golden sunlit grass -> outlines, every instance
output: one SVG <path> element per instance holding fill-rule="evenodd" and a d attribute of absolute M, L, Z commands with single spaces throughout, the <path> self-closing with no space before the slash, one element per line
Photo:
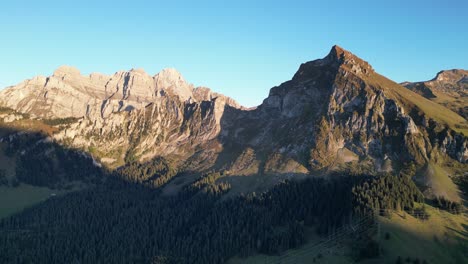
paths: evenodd
<path fill-rule="evenodd" d="M 420 184 L 430 188 L 430 193 L 438 197 L 444 197 L 449 200 L 460 202 L 461 200 L 458 188 L 457 187 L 450 178 L 448 171 L 447 171 L 437 164 L 431 163 L 425 165 L 423 169 L 418 173 L 416 175 L 416 182 L 419 182 Z"/>
<path fill-rule="evenodd" d="M 379 258 L 358 261 L 364 264 L 383 263 L 394 264 L 399 255 L 404 262 L 408 257 L 413 261 L 418 258 L 421 264 L 424 259 L 428 263 L 468 263 L 468 255 L 463 255 L 468 249 L 468 217 L 464 215 L 456 215 L 425 205 L 430 216 L 429 220 L 420 220 L 404 212 L 396 212 L 387 217 L 379 217 L 380 229 L 380 239 L 375 239 L 381 242 L 382 252 Z M 349 245 L 338 244 L 324 250 L 318 250 L 314 245 L 327 238 L 316 237 L 311 230 L 307 236 L 309 242 L 300 248 L 286 251 L 281 255 L 299 255 L 300 257 L 294 258 L 294 263 L 356 263 L 349 255 L 350 251 Z M 234 257 L 227 263 L 232 264 L 244 263 L 248 264 L 273 263 L 292 263 L 293 260 L 279 256 L 270 256 L 259 254 L 246 258 Z M 316 257 L 320 254 L 320 258 Z"/>
<path fill-rule="evenodd" d="M 426 205 L 427 211 L 430 215 L 429 220 L 420 220 L 404 213 L 393 213 L 390 219 L 386 218 L 381 218 L 381 232 L 384 237 L 387 232 L 389 235 L 389 240 L 382 239 L 383 253 L 384 258 L 389 260 L 389 263 L 394 263 L 399 255 L 404 259 L 409 257 L 413 259 L 418 258 L 421 262 L 424 258 L 428 263 L 468 263 L 468 255 L 463 256 L 464 252 L 468 252 L 468 217 L 465 215 L 454 215 L 445 211 L 441 211 Z"/>
<path fill-rule="evenodd" d="M 375 85 L 384 89 L 386 93 L 385 94 L 403 103 L 409 109 L 415 106 L 419 109 L 426 115 L 441 124 L 447 125 L 449 127 L 453 130 L 468 136 L 468 121 L 456 113 L 437 103 L 423 97 L 416 93 L 411 91 L 404 87 L 380 75 L 376 74 L 371 77 L 369 81 Z"/>

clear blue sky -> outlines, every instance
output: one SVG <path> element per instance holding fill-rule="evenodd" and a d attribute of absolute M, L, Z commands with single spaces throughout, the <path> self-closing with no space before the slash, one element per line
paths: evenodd
<path fill-rule="evenodd" d="M 247 106 L 257 105 L 266 97 L 270 88 L 290 79 L 301 63 L 325 56 L 333 44 L 337 44 L 370 62 L 378 72 L 398 82 L 409 80 L 414 81 L 430 79 L 441 69 L 468 68 L 468 0 L 424 1 L 378 1 L 306 1 L 177 1 L 173 0 L 157 1 L 29 1 L 3 1 L 0 10 L 0 87 L 9 86 L 36 75 L 49 75 L 60 65 L 67 64 L 78 68 L 85 74 L 96 71 L 111 74 L 116 71 L 142 67 L 151 75 L 167 67 L 176 67 L 187 80 L 197 86 L 206 86 L 232 97 Z"/>

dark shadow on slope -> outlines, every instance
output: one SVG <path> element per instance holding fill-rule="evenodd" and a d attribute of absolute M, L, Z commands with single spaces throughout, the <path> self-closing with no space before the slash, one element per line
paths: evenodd
<path fill-rule="evenodd" d="M 227 197 L 234 197 L 241 194 L 257 193 L 261 193 L 267 191 L 280 183 L 284 181 L 291 180 L 299 181 L 304 180 L 308 178 L 317 178 L 310 174 L 302 173 L 283 173 L 267 174 L 261 173 L 263 174 L 237 175 L 226 175 L 221 178 L 216 182 L 228 183 L 232 187 Z"/>
<path fill-rule="evenodd" d="M 156 192 L 140 185 L 109 180 L 106 184 L 58 198 L 53 198 L 20 214 L 0 223 L 0 232 L 6 231 L 6 236 L 0 236 L 0 261 L 10 263 L 27 262 L 33 259 L 39 262 L 45 261 L 54 263 L 74 261 L 85 262 L 101 260 L 105 262 L 120 263 L 136 262 L 141 263 L 151 263 L 156 258 L 166 258 L 169 263 L 221 263 L 238 254 L 245 256 L 258 252 L 269 254 L 277 254 L 289 248 L 298 246 L 304 243 L 303 220 L 307 218 L 307 223 L 318 226 L 323 233 L 330 227 L 342 224 L 342 216 L 349 214 L 350 199 L 346 195 L 338 196 L 332 190 L 340 188 L 349 190 L 349 186 L 340 184 L 336 185 L 322 180 L 312 181 L 303 183 L 287 182 L 280 184 L 267 193 L 263 194 L 243 196 L 221 202 L 220 197 L 224 194 L 226 185 L 210 183 L 216 178 L 207 178 L 203 178 L 179 195 L 172 197 L 162 197 Z M 8 230 L 27 230 L 28 232 L 19 234 Z"/>
<path fill-rule="evenodd" d="M 221 263 L 235 255 L 247 256 L 259 252 L 267 254 L 278 254 L 286 249 L 300 246 L 305 242 L 304 225 L 315 226 L 322 235 L 343 224 L 350 217 L 352 206 L 351 191 L 352 181 L 326 181 L 319 179 L 301 182 L 293 181 L 282 181 L 265 193 L 236 196 L 232 199 L 221 199 L 229 189 L 229 185 L 208 175 L 192 181 L 190 177 L 185 182 L 180 182 L 181 188 L 177 195 L 166 197 L 161 196 L 159 190 L 145 184 L 154 179 L 154 174 L 168 172 L 168 167 L 163 163 L 137 163 L 124 168 L 121 174 L 132 175 L 128 180 L 123 180 L 115 175 L 102 174 L 106 181 L 91 188 L 59 197 L 54 197 L 17 215 L 0 222 L 0 232 L 6 235 L 0 236 L 0 262 L 10 263 L 39 262 L 59 263 L 68 262 L 91 262 L 130 263 L 149 263 L 163 259 L 169 263 Z M 45 138 L 40 135 L 36 138 L 28 134 L 24 140 L 21 136 L 9 143 L 20 146 L 14 150 L 18 152 L 29 148 L 36 149 L 35 143 Z M 37 149 L 38 153 L 47 153 L 47 149 Z M 26 233 L 10 232 L 12 230 L 26 230 Z M 45 142 L 40 144 L 53 145 L 55 149 L 61 147 Z M 286 179 L 290 174 L 278 175 Z M 131 180 L 133 176 L 139 176 L 135 181 Z M 171 182 L 176 184 L 177 177 Z"/>
<path fill-rule="evenodd" d="M 93 159 L 92 157 L 78 150 L 67 148 L 54 142 L 48 134 L 40 130 L 22 130 L 6 126 L 1 123 L 0 133 L 5 155 L 16 160 L 15 164 L 11 164 L 15 169 L 16 180 L 22 183 L 38 186 L 48 187 L 54 189 L 67 189 L 77 182 L 81 182 L 85 184 L 96 184 L 102 181 L 104 172 Z M 27 122 L 25 119 L 21 121 Z"/>
<path fill-rule="evenodd" d="M 309 167 L 308 160 L 307 147 L 312 145 L 313 136 L 305 131 L 311 131 L 315 124 L 313 117 L 305 122 L 305 116 L 301 116 L 293 118 L 281 117 L 280 109 L 269 109 L 261 105 L 256 109 L 248 111 L 239 109 L 226 105 L 221 120 L 221 130 L 217 139 L 223 145 L 223 149 L 217 156 L 213 169 L 218 170 L 228 170 L 247 149 L 251 149 L 256 160 L 259 164 L 259 168 L 258 173 L 263 174 L 265 170 L 266 163 L 272 155 L 280 155 L 282 159 L 289 159 L 301 165 L 305 168 Z M 303 148 L 304 151 L 300 153 L 294 153 L 286 149 L 286 147 Z"/>
<path fill-rule="evenodd" d="M 437 97 L 433 94 L 432 90 L 423 83 L 409 83 L 411 84 L 402 85 L 405 87 L 411 90 L 416 93 L 421 95 L 426 98 L 431 99 L 433 99 Z"/>

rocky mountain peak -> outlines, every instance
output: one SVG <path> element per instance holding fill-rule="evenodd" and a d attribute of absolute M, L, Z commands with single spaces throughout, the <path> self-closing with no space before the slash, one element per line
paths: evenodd
<path fill-rule="evenodd" d="M 180 72 L 173 68 L 168 68 L 163 70 L 154 76 L 155 83 L 158 90 L 163 90 L 168 91 L 174 94 L 179 96 L 182 100 L 186 100 L 193 96 L 192 92 L 193 90 L 193 86 L 187 83 L 183 77 Z"/>
<path fill-rule="evenodd" d="M 144 75 L 148 75 L 146 72 L 143 68 L 132 68 L 130 71 L 130 72 L 135 73 L 143 74 Z"/>
<path fill-rule="evenodd" d="M 339 66 L 346 65 L 351 67 L 355 67 L 358 66 L 369 71 L 373 71 L 373 70 L 370 64 L 352 53 L 344 49 L 337 45 L 334 45 L 331 49 L 328 55 L 324 58 L 328 63 L 341 65 Z"/>
<path fill-rule="evenodd" d="M 180 72 L 178 71 L 174 68 L 165 68 L 155 75 L 154 78 L 159 81 L 162 81 L 170 83 L 185 82 L 185 80 Z"/>
<path fill-rule="evenodd" d="M 80 71 L 76 68 L 71 66 L 66 65 L 62 65 L 55 70 L 53 74 L 54 77 L 63 77 L 67 75 L 75 76 L 79 76 L 81 75 Z"/>
<path fill-rule="evenodd" d="M 330 74 L 340 69 L 358 75 L 366 76 L 374 72 L 372 66 L 367 62 L 350 52 L 344 49 L 337 45 L 334 45 L 331 49 L 327 56 L 322 59 L 320 59 L 301 64 L 300 68 L 294 76 L 292 80 L 303 81 L 308 79 L 312 76 L 318 77 L 317 76 L 318 73 L 322 74 L 328 72 Z"/>
<path fill-rule="evenodd" d="M 431 81 L 435 81 L 452 82 L 452 83 L 462 81 L 467 79 L 468 77 L 468 70 L 458 69 L 452 69 L 450 70 L 443 70 L 437 73 L 436 77 Z"/>
<path fill-rule="evenodd" d="M 350 52 L 337 45 L 334 45 L 331 49 L 329 53 L 326 58 L 332 61 L 342 62 L 345 58 L 348 58 L 355 55 Z"/>

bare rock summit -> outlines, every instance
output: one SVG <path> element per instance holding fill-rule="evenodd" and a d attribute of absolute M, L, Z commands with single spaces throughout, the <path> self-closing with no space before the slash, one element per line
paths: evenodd
<path fill-rule="evenodd" d="M 110 76 L 98 73 L 92 73 L 88 76 L 83 76 L 78 69 L 70 66 L 59 66 L 50 77 L 38 76 L 14 86 L 8 87 L 0 92 L 0 104 L 36 117 L 47 118 L 85 117 L 94 119 L 107 118 L 110 114 L 125 111 L 142 108 L 161 97 L 168 96 L 174 96 L 181 101 L 192 100 L 197 100 L 193 93 L 194 86 L 186 82 L 181 74 L 176 69 L 165 69 L 154 76 L 150 76 L 142 69 L 132 69 L 128 71 L 120 71 Z M 237 105 L 234 100 L 229 99 L 229 103 Z"/>

